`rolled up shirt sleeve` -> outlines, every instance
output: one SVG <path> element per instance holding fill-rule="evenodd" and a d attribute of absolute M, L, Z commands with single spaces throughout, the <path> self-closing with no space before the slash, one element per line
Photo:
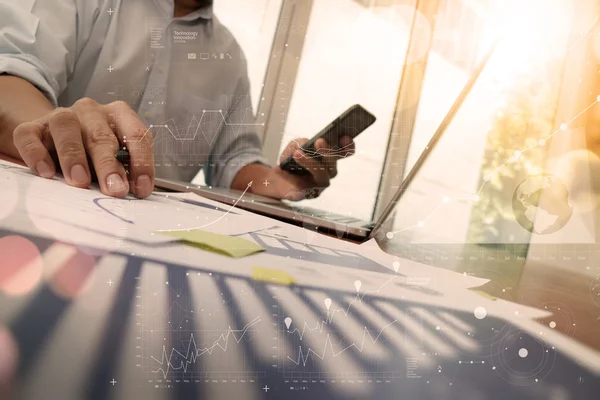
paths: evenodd
<path fill-rule="evenodd" d="M 248 76 L 244 74 L 237 86 L 236 94 L 233 98 L 232 105 L 227 114 L 223 128 L 218 137 L 212 150 L 208 166 L 205 170 L 206 181 L 208 185 L 230 188 L 235 176 L 244 166 L 255 163 L 267 164 L 262 155 L 262 145 L 255 129 L 255 119 L 253 114 L 249 89 L 250 87 Z"/>
<path fill-rule="evenodd" d="M 56 106 L 58 97 L 66 87 L 68 78 L 73 71 L 77 55 L 78 29 L 83 28 L 78 25 L 77 4 L 76 0 L 0 0 L 0 74 L 7 74 L 19 77 L 28 81 L 35 86 Z"/>

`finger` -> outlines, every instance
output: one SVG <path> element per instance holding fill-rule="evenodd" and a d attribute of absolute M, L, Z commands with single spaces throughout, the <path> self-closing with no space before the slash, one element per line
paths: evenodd
<path fill-rule="evenodd" d="M 319 162 L 313 157 L 308 157 L 305 153 L 300 150 L 296 150 L 294 154 L 294 160 L 300 165 L 306 169 L 311 174 L 316 186 L 323 187 L 328 187 L 330 178 L 327 170 L 323 164 Z"/>
<path fill-rule="evenodd" d="M 63 174 L 68 184 L 76 187 L 85 188 L 89 187 L 91 180 L 91 176 L 87 160 L 87 156 L 82 137 L 81 127 L 79 117 L 73 110 L 67 109 L 57 109 L 48 117 L 48 127 L 53 140 L 61 168 Z"/>
<path fill-rule="evenodd" d="M 283 151 L 280 157 L 280 163 L 282 162 L 294 154 L 297 149 L 298 149 L 308 142 L 308 139 L 304 138 L 298 138 L 300 139 L 295 139 L 290 142 Z"/>
<path fill-rule="evenodd" d="M 17 371 L 19 355 L 18 347 L 13 336 L 10 331 L 2 326 L 0 326 L 0 398 L 11 398 L 7 396 L 13 383 L 16 371 Z"/>
<path fill-rule="evenodd" d="M 126 172 L 124 166 L 114 157 L 119 149 L 119 143 L 115 134 L 108 124 L 108 117 L 101 112 L 96 108 L 95 110 L 89 109 L 85 112 L 85 120 L 82 125 L 83 135 L 85 146 L 91 158 L 98 180 L 101 189 L 104 194 L 115 197 L 125 197 L 129 191 L 129 185 Z"/>
<path fill-rule="evenodd" d="M 345 158 L 350 156 L 354 154 L 355 152 L 355 144 L 352 138 L 348 136 L 343 136 L 340 141 L 341 151 L 341 156 Z"/>
<path fill-rule="evenodd" d="M 107 106 L 109 113 L 109 121 L 116 127 L 115 131 L 119 139 L 128 150 L 131 158 L 129 170 L 129 178 L 132 183 L 133 192 L 137 197 L 142 198 L 148 197 L 152 192 L 154 188 L 155 171 L 154 166 L 153 140 L 151 131 L 144 125 L 135 112 L 126 103 L 120 102 L 115 102 Z"/>
<path fill-rule="evenodd" d="M 47 132 L 47 126 L 41 123 L 34 122 L 24 123 L 18 126 L 13 133 L 13 141 L 22 159 L 25 163 L 33 172 L 42 177 L 50 179 L 55 175 L 56 171 L 55 165 L 47 149 L 44 145 L 42 141 Z"/>
<path fill-rule="evenodd" d="M 328 174 L 330 179 L 337 175 L 337 165 L 336 161 L 339 159 L 339 155 L 333 153 L 327 141 L 320 139 L 315 142 L 315 146 L 317 153 L 321 156 L 320 159 L 323 166 L 326 170 Z"/>

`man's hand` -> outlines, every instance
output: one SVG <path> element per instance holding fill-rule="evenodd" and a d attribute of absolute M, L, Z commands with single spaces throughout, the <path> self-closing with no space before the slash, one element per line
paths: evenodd
<path fill-rule="evenodd" d="M 14 131 L 13 136 L 14 144 L 23 160 L 32 171 L 44 178 L 52 178 L 56 172 L 55 160 L 57 159 L 67 183 L 75 187 L 86 188 L 91 184 L 93 169 L 103 193 L 115 197 L 125 197 L 130 191 L 141 199 L 151 195 L 154 184 L 154 161 L 152 147 L 152 136 L 133 110 L 125 102 L 117 102 L 102 106 L 91 99 L 85 98 L 78 101 L 70 108 L 59 108 L 32 122 L 21 123 Z M 129 171 L 114 157 L 122 144 L 126 144 L 131 156 Z"/>
<path fill-rule="evenodd" d="M 319 139 L 315 144 L 316 154 L 308 154 L 300 149 L 309 139 L 295 139 L 287 145 L 280 157 L 280 163 L 290 156 L 294 157 L 295 161 L 310 173 L 306 175 L 295 175 L 281 169 L 279 165 L 270 168 L 257 164 L 249 165 L 241 169 L 234 181 L 232 187 L 236 189 L 243 189 L 248 182 L 253 180 L 252 192 L 258 194 L 270 197 L 297 201 L 305 199 L 318 197 L 330 184 L 330 180 L 337 175 L 337 161 L 355 153 L 355 145 L 351 138 L 346 136 L 340 140 L 341 149 L 333 151 L 324 139 Z"/>

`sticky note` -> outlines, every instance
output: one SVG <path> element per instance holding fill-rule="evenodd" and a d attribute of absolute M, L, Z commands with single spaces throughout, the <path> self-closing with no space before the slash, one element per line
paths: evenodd
<path fill-rule="evenodd" d="M 288 286 L 294 284 L 296 281 L 294 277 L 288 273 L 280 270 L 262 267 L 254 266 L 251 276 L 253 280 L 257 281 L 261 281 L 271 283 Z"/>
<path fill-rule="evenodd" d="M 236 258 L 244 257 L 259 252 L 266 250 L 257 244 L 249 240 L 243 238 L 213 233 L 197 229 L 190 230 L 160 231 L 161 234 L 175 237 L 188 244 L 205 250 L 221 254 Z"/>
<path fill-rule="evenodd" d="M 493 301 L 497 300 L 497 298 L 483 291 L 479 290 L 475 290 L 471 289 L 471 291 L 480 295 L 482 295 L 481 296 Z"/>

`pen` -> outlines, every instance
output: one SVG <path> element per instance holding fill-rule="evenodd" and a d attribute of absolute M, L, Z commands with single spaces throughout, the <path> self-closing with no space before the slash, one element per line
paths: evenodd
<path fill-rule="evenodd" d="M 129 167 L 130 159 L 130 154 L 127 149 L 126 147 L 122 147 L 115 155 L 115 157 L 126 169 Z"/>

